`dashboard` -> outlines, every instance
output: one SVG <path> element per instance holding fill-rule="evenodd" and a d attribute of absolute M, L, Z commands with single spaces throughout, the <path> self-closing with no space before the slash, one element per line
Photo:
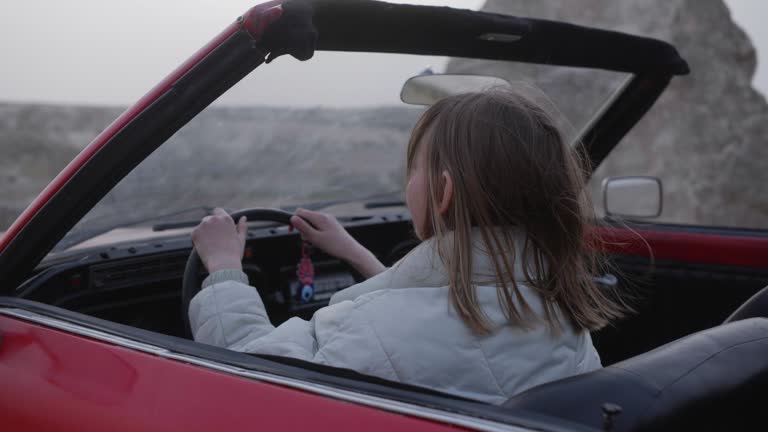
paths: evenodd
<path fill-rule="evenodd" d="M 120 323 L 175 336 L 188 336 L 183 325 L 180 294 L 183 271 L 191 249 L 189 235 L 147 242 L 118 244 L 60 255 L 44 261 L 33 276 L 18 288 L 17 296 Z M 304 294 L 296 273 L 302 243 L 299 235 L 280 226 L 249 228 L 242 268 L 263 299 L 272 323 L 277 325 L 294 316 L 309 319 L 316 310 L 327 305 L 333 294 L 364 279 L 345 263 L 314 248 L 309 249 L 315 271 L 312 296 Z M 386 265 L 391 265 L 417 244 L 407 214 L 397 214 L 341 219 L 342 223 L 353 236 L 376 255 Z M 206 275 L 202 272 L 199 276 L 200 283 Z"/>

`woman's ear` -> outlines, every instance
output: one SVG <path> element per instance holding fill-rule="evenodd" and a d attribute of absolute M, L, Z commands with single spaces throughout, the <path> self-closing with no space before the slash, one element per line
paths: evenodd
<path fill-rule="evenodd" d="M 442 196 L 439 205 L 439 212 L 441 215 L 445 215 L 449 209 L 453 196 L 454 191 L 453 182 L 452 178 L 447 170 L 442 171 L 442 181 L 443 185 Z"/>

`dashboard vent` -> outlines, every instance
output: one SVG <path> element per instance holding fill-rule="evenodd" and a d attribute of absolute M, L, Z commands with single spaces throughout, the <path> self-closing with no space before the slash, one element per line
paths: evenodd
<path fill-rule="evenodd" d="M 90 279 L 92 288 L 119 288 L 182 278 L 186 262 L 189 255 L 185 253 L 175 253 L 173 254 L 161 254 L 122 260 L 109 263 L 93 265 L 90 269 Z"/>

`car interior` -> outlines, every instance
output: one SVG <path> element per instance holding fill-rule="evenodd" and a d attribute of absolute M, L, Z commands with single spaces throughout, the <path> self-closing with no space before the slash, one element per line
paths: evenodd
<path fill-rule="evenodd" d="M 718 407 L 703 411 L 720 413 L 729 406 L 734 413 L 749 405 L 752 393 L 768 384 L 768 369 L 761 360 L 768 352 L 768 322 L 749 318 L 768 316 L 768 290 L 761 290 L 768 282 L 768 269 L 754 269 L 616 255 L 609 256 L 620 291 L 634 297 L 635 312 L 617 323 L 592 334 L 606 369 L 532 389 L 510 399 L 505 406 L 532 411 L 589 425 L 602 424 L 606 415 L 600 408 L 609 401 L 625 411 L 615 419 L 617 424 L 673 427 L 690 424 L 691 418 L 734 421 L 730 416 L 702 416 L 702 409 L 714 403 Z M 139 329 L 188 339 L 181 303 L 182 276 L 192 245 L 187 235 L 143 244 L 131 243 L 61 254 L 45 262 L 45 268 L 20 287 L 17 297 L 46 304 Z M 316 265 L 316 294 L 307 302 L 297 291 L 296 264 L 300 256 L 301 240 L 297 234 L 278 224 L 254 227 L 249 231 L 244 268 L 252 285 L 258 288 L 274 326 L 293 316 L 309 319 L 315 311 L 326 305 L 331 295 L 362 278 L 342 262 L 313 249 L 311 256 Z M 417 244 L 407 213 L 391 213 L 342 221 L 351 234 L 390 266 Z M 272 360 L 328 374 L 389 386 L 393 384 L 343 370 L 313 365 L 293 360 L 264 356 Z M 728 367 L 736 358 L 740 368 Z M 749 416 L 739 415 L 744 422 L 751 421 Z"/>

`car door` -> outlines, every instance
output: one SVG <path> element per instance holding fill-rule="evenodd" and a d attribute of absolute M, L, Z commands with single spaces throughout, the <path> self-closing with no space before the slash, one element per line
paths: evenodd
<path fill-rule="evenodd" d="M 334 390 L 308 384 L 296 385 L 294 380 L 252 372 L 246 375 L 243 370 L 224 363 L 201 359 L 86 327 L 80 323 L 53 316 L 55 309 L 48 307 L 48 316 L 0 303 L 0 377 L 4 390 L 0 394 L 0 419 L 3 431 L 162 431 L 175 430 L 196 431 L 257 429 L 262 430 L 403 430 L 422 431 L 465 430 L 449 419 L 425 418 L 343 398 L 340 394 L 328 397 Z"/>
<path fill-rule="evenodd" d="M 631 134 L 606 161 L 606 166 L 597 172 L 593 180 L 592 190 L 597 212 L 604 213 L 596 227 L 604 241 L 604 246 L 620 291 L 634 309 L 625 319 L 594 334 L 596 343 L 606 365 L 644 352 L 688 334 L 720 324 L 746 300 L 768 284 L 768 219 L 760 216 L 760 201 L 754 198 L 749 202 L 734 203 L 731 209 L 715 212 L 706 211 L 706 196 L 681 200 L 679 191 L 687 189 L 679 172 L 665 172 L 631 164 L 625 159 L 634 155 L 621 147 L 632 145 Z M 622 217 L 611 216 L 608 189 L 618 175 L 638 175 L 652 175 L 662 181 L 661 208 L 658 216 L 641 219 L 631 215 Z M 632 201 L 639 202 L 647 199 L 639 189 L 619 191 Z M 697 166 L 689 159 L 682 158 L 679 162 L 686 169 L 693 170 Z M 728 197 L 708 197 L 716 202 Z"/>

